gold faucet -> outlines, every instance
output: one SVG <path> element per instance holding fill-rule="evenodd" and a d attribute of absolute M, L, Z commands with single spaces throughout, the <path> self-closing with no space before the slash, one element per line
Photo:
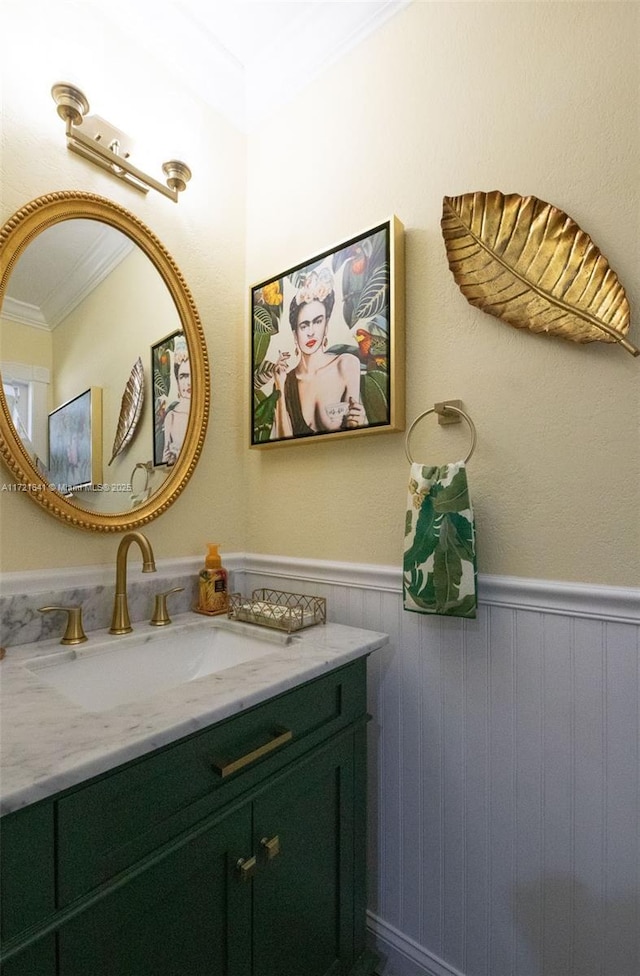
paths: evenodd
<path fill-rule="evenodd" d="M 41 607 L 37 609 L 42 613 L 54 611 L 64 611 L 68 613 L 66 628 L 60 643 L 64 645 L 73 645 L 87 641 L 87 637 L 83 629 L 82 616 L 82 609 L 80 605 L 66 606 L 56 606 Z"/>
<path fill-rule="evenodd" d="M 135 542 L 139 545 L 143 558 L 142 573 L 156 572 L 154 556 L 150 541 L 140 532 L 134 531 L 126 534 L 122 539 L 118 548 L 116 563 L 116 588 L 112 620 L 109 634 L 125 634 L 131 632 L 132 628 L 129 616 L 127 598 L 127 555 L 131 543 Z"/>

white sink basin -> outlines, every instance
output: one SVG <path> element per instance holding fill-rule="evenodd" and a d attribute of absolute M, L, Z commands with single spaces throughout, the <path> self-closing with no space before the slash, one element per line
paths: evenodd
<path fill-rule="evenodd" d="M 91 640 L 75 649 L 26 662 L 26 667 L 41 680 L 87 711 L 102 712 L 124 704 L 146 699 L 157 693 L 277 652 L 278 648 L 290 641 L 287 635 L 276 633 L 255 636 L 240 629 L 232 630 L 220 623 L 208 619 L 170 625 L 161 629 L 147 627 L 143 630 L 122 636 L 108 635 L 95 642 Z"/>

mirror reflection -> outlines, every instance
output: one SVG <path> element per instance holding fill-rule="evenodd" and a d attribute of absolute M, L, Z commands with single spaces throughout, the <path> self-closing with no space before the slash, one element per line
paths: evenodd
<path fill-rule="evenodd" d="M 146 503 L 167 479 L 180 455 L 189 420 L 191 405 L 191 354 L 178 311 L 168 287 L 149 257 L 132 239 L 113 226 L 94 219 L 68 219 L 42 230 L 22 251 L 9 278 L 0 312 L 0 367 L 5 398 L 16 433 L 38 474 L 82 509 L 101 513 L 121 512 Z"/>

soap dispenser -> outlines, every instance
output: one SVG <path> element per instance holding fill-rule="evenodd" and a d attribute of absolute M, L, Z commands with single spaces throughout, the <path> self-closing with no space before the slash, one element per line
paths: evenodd
<path fill-rule="evenodd" d="M 205 564 L 199 575 L 199 601 L 198 610 L 204 613 L 213 614 L 225 613 L 228 609 L 228 576 L 227 571 L 222 565 L 218 549 L 218 543 L 208 543 Z"/>

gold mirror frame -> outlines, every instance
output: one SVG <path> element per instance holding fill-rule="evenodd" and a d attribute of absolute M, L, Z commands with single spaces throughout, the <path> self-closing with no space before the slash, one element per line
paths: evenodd
<path fill-rule="evenodd" d="M 0 231 L 0 310 L 9 279 L 17 261 L 34 238 L 48 228 L 61 221 L 80 218 L 97 220 L 118 229 L 127 236 L 145 253 L 161 276 L 174 301 L 188 345 L 192 372 L 192 397 L 188 424 L 180 454 L 170 474 L 152 497 L 136 510 L 104 514 L 90 511 L 73 502 L 51 487 L 42 483 L 42 478 L 27 454 L 13 424 L 1 384 L 0 389 L 0 455 L 22 491 L 52 515 L 71 526 L 99 532 L 122 532 L 144 525 L 165 512 L 183 490 L 194 470 L 202 449 L 209 416 L 210 382 L 206 344 L 197 309 L 182 274 L 163 244 L 142 221 L 114 202 L 90 193 L 71 191 L 60 191 L 36 198 L 14 214 Z"/>

